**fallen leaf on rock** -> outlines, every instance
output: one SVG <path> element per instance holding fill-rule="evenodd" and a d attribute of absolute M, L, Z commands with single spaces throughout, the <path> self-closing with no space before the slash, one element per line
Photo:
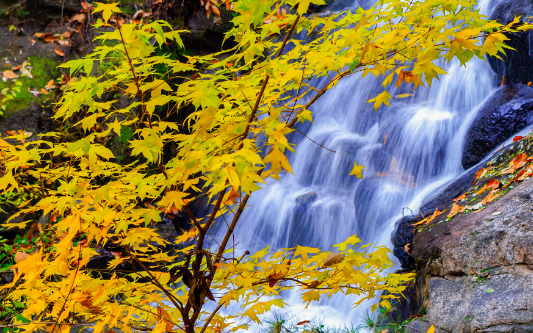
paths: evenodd
<path fill-rule="evenodd" d="M 69 31 L 67 31 L 65 32 L 61 35 L 63 38 L 68 38 L 72 35 L 71 34 Z"/>
<path fill-rule="evenodd" d="M 11 71 L 7 70 L 3 72 L 3 76 L 8 79 L 12 79 L 17 78 L 17 75 Z"/>
<path fill-rule="evenodd" d="M 26 76 L 30 78 L 31 79 L 33 79 L 33 77 L 31 73 L 30 74 L 29 70 L 23 67 L 23 68 L 20 69 L 21 74 Z"/>
<path fill-rule="evenodd" d="M 61 50 L 57 49 L 54 50 L 56 54 L 60 56 L 64 56 L 64 54 Z"/>
<path fill-rule="evenodd" d="M 495 189 L 494 189 L 483 199 L 482 204 L 485 205 L 490 202 L 491 202 L 500 196 L 500 193 L 496 193 L 499 191 Z"/>
<path fill-rule="evenodd" d="M 140 10 L 138 11 L 134 14 L 132 19 L 134 20 L 138 18 L 138 17 L 143 18 L 151 16 L 149 15 L 151 14 L 144 12 L 146 11 Z"/>
<path fill-rule="evenodd" d="M 27 253 L 23 252 L 17 252 L 14 257 L 15 262 L 18 263 L 26 259 L 28 255 Z"/>
<path fill-rule="evenodd" d="M 46 43 L 50 43 L 56 41 L 60 40 L 58 39 L 60 38 L 51 34 L 45 34 L 44 39 L 44 40 Z"/>
<path fill-rule="evenodd" d="M 450 213 L 446 216 L 449 218 L 450 218 L 459 213 L 463 212 L 466 208 L 458 205 L 459 204 L 453 203 Z"/>
<path fill-rule="evenodd" d="M 528 159 L 526 154 L 524 153 L 520 153 L 522 154 L 518 154 L 513 160 L 513 167 L 516 169 L 518 169 L 525 165 Z"/>
<path fill-rule="evenodd" d="M 487 189 L 487 185 L 484 185 L 481 189 L 476 192 L 476 195 L 480 195 L 481 194 Z"/>
<path fill-rule="evenodd" d="M 466 198 L 466 194 L 464 194 L 454 199 L 452 200 L 456 202 L 457 202 L 462 200 Z"/>
<path fill-rule="evenodd" d="M 410 247 L 411 243 L 407 243 L 404 247 L 404 251 L 407 253 L 409 253 L 410 249 Z"/>
<path fill-rule="evenodd" d="M 66 46 L 70 46 L 70 41 L 66 40 L 59 40 L 58 43 L 59 45 Z"/>
<path fill-rule="evenodd" d="M 499 215 L 503 212 L 500 211 L 498 211 L 493 213 L 490 215 L 495 216 Z"/>
<path fill-rule="evenodd" d="M 485 175 L 485 174 L 488 170 L 487 168 L 483 168 L 479 170 L 478 170 L 475 175 L 475 179 L 472 185 L 472 186 L 475 185 L 478 180 L 479 179 Z"/>
<path fill-rule="evenodd" d="M 219 17 L 221 16 L 220 12 L 218 8 L 219 7 L 214 6 L 211 6 L 211 9 L 214 14 Z"/>
<path fill-rule="evenodd" d="M 513 142 L 519 141 L 519 140 L 523 139 L 523 136 L 516 136 L 513 138 Z"/>
<path fill-rule="evenodd" d="M 78 14 L 74 16 L 71 20 L 72 21 L 76 21 L 82 23 L 84 22 L 86 18 L 85 14 Z"/>
<path fill-rule="evenodd" d="M 501 172 L 501 174 L 509 174 L 526 165 L 528 158 L 526 154 L 524 153 L 520 153 L 522 154 L 518 154 L 509 164 L 509 167 Z"/>
<path fill-rule="evenodd" d="M 486 184 L 487 188 L 491 188 L 495 189 L 499 187 L 500 186 L 500 182 L 499 181 L 495 179 L 492 179 Z"/>
<path fill-rule="evenodd" d="M 54 84 L 54 80 L 52 80 L 54 79 L 50 80 L 47 84 L 45 88 L 47 89 L 51 89 L 55 87 Z"/>
<path fill-rule="evenodd" d="M 13 71 L 14 71 L 18 70 L 23 67 L 21 66 L 23 65 L 19 65 L 15 67 L 14 66 Z"/>
<path fill-rule="evenodd" d="M 415 224 L 412 225 L 414 226 L 423 224 L 427 224 L 431 222 L 435 217 L 441 213 L 443 212 L 436 210 L 435 211 L 431 216 L 427 218 L 422 220 L 419 222 Z"/>

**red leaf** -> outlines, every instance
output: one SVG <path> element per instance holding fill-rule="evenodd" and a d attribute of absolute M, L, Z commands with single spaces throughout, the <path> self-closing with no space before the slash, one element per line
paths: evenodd
<path fill-rule="evenodd" d="M 61 50 L 57 49 L 54 50 L 56 54 L 60 56 L 64 56 L 64 54 Z"/>
<path fill-rule="evenodd" d="M 308 320 L 304 320 L 306 321 L 302 321 L 298 323 L 296 324 L 298 325 L 304 325 L 310 323 L 310 321 Z"/>
<path fill-rule="evenodd" d="M 523 136 L 516 136 L 513 138 L 513 142 L 519 141 L 519 140 L 523 139 Z"/>

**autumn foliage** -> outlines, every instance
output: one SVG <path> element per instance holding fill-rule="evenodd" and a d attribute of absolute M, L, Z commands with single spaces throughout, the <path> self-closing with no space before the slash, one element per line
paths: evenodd
<path fill-rule="evenodd" d="M 1 288 L 6 294 L 4 302 L 21 305 L 18 315 L 10 317 L 10 324 L 28 330 L 67 331 L 75 324 L 91 326 L 95 333 L 119 328 L 121 332 L 142 331 L 218 332 L 246 327 L 248 320 L 260 321 L 259 315 L 285 304 L 279 295 L 282 290 L 296 290 L 306 304 L 337 293 L 352 295 L 356 305 L 385 291 L 389 293 L 377 302 L 387 308 L 391 298 L 398 297 L 413 274 L 383 274 L 392 265 L 387 248 L 362 246 L 355 235 L 329 249 L 318 249 L 299 246 L 293 249 L 265 249 L 254 254 L 238 253 L 228 244 L 251 195 L 265 185 L 268 178 L 279 179 L 292 170 L 287 156 L 295 149 L 286 137 L 300 123 L 312 120 L 311 106 L 343 78 L 356 73 L 383 77 L 383 85 L 425 85 L 446 72 L 433 60 L 458 58 L 462 64 L 474 57 L 495 56 L 504 49 L 505 33 L 531 27 L 525 24 L 515 29 L 516 21 L 507 26 L 484 20 L 468 1 L 430 0 L 419 2 L 396 0 L 379 1 L 372 9 L 318 16 L 306 14 L 310 3 L 322 4 L 322 0 L 241 0 L 223 4 L 235 10 L 234 27 L 225 37 L 234 39 L 238 46 L 215 55 L 189 56 L 184 63 L 154 51 L 166 43 L 174 42 L 183 47 L 180 34 L 163 21 L 120 24 L 118 4 L 97 4 L 92 14 L 103 16 L 95 26 L 108 29 L 96 39 L 113 41 L 98 47 L 89 56 L 63 64 L 72 78 L 52 117 L 85 135 L 77 137 L 68 132 L 50 132 L 35 141 L 25 142 L 24 134 L 15 133 L 0 142 L 2 155 L 0 191 L 29 191 L 37 197 L 22 204 L 18 215 L 52 216 L 43 231 L 53 234 L 51 241 L 25 251 L 13 268 L 14 280 Z M 164 250 L 167 243 L 149 225 L 161 220 L 161 212 L 180 211 L 189 214 L 192 226 L 172 243 L 180 249 L 170 252 Z M 131 161 L 123 164 L 106 145 L 110 137 L 123 135 L 125 127 L 134 132 L 127 145 Z M 111 246 L 119 249 L 104 272 L 86 268 L 100 247 Z M 208 215 L 196 218 L 187 205 L 198 195 L 209 196 L 212 208 Z M 224 234 L 212 247 L 206 242 L 214 225 L 225 215 Z M 104 60 L 112 54 L 117 64 L 100 76 L 92 75 L 95 62 Z M 377 111 L 382 104 L 389 105 L 392 98 L 385 88 L 372 100 Z M 189 106 L 193 109 L 182 125 L 168 120 L 171 114 L 183 114 Z M 127 105 L 102 97 L 119 92 L 129 97 Z M 239 312 L 222 316 L 218 310 L 233 303 L 239 304 Z M 313 32 L 313 39 L 305 41 L 294 38 L 301 31 Z M 363 166 L 354 165 L 352 174 L 362 178 Z M 172 144 L 175 153 L 165 160 L 163 151 Z M 31 220 L 5 225 L 24 228 Z M 156 71 L 161 66 L 167 69 L 167 80 Z M 209 9 L 216 14 L 217 2 L 209 1 Z M 170 79 L 181 79 L 181 84 L 174 86 Z M 326 81 L 310 81 L 314 77 L 322 77 Z"/>

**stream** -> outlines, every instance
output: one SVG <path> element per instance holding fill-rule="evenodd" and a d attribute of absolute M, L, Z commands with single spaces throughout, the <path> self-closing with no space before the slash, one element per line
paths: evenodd
<path fill-rule="evenodd" d="M 489 64 L 474 58 L 465 67 L 454 61 L 444 65 L 449 74 L 441 76 L 440 81 L 434 80 L 431 89 L 422 87 L 415 91 L 404 84 L 399 88 L 389 88 L 390 95 L 413 93 L 411 97 L 394 99 L 389 107 L 381 107 L 376 113 L 371 103 L 366 102 L 380 92 L 382 80 L 368 76 L 362 79 L 360 74 L 355 74 L 340 81 L 336 88 L 325 94 L 313 107 L 314 125 L 298 125 L 300 130 L 317 143 L 338 153 L 333 153 L 312 142 L 297 132 L 291 133 L 291 141 L 296 144 L 296 153 L 288 155 L 294 174 L 285 174 L 281 181 L 271 180 L 263 190 L 255 192 L 237 227 L 235 234 L 237 252 L 248 250 L 252 253 L 269 245 L 273 248 L 293 247 L 297 245 L 317 247 L 326 250 L 356 233 L 364 242 L 391 247 L 391 234 L 395 228 L 395 222 L 410 210 L 416 214 L 422 201 L 464 171 L 461 165 L 463 140 L 479 108 L 495 89 L 494 76 Z M 367 302 L 353 309 L 357 297 L 340 295 L 312 303 L 306 310 L 298 292 L 284 295 L 288 306 L 279 312 L 286 315 L 295 315 L 300 320 L 321 320 L 326 325 L 342 326 L 358 323 L 373 303 Z M 349 175 L 355 159 L 358 165 L 366 166 L 363 180 Z M 488 0 L 480 3 L 481 12 L 487 16 L 495 4 Z M 321 86 L 327 83 L 314 80 L 313 85 Z M 350 9 L 358 7 L 356 2 L 348 5 Z"/>

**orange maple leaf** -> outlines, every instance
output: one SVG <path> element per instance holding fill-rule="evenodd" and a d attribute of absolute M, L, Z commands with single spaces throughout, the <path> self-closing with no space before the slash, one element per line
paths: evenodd
<path fill-rule="evenodd" d="M 414 226 L 423 224 L 427 224 L 431 222 L 437 215 L 441 213 L 441 211 L 435 210 L 435 212 L 431 216 L 427 218 L 422 220 L 419 222 L 415 224 L 412 225 Z"/>
<path fill-rule="evenodd" d="M 452 200 L 456 202 L 457 202 L 462 200 L 466 198 L 466 194 L 462 194 L 462 195 L 454 199 Z"/>
<path fill-rule="evenodd" d="M 458 205 L 459 204 L 453 203 L 450 213 L 446 216 L 449 218 L 450 218 L 459 213 L 463 212 L 466 208 Z"/>
<path fill-rule="evenodd" d="M 241 197 L 240 193 L 233 188 L 232 188 L 225 202 L 226 204 L 229 200 L 230 201 L 234 204 L 236 204 L 236 197 L 241 198 Z"/>

